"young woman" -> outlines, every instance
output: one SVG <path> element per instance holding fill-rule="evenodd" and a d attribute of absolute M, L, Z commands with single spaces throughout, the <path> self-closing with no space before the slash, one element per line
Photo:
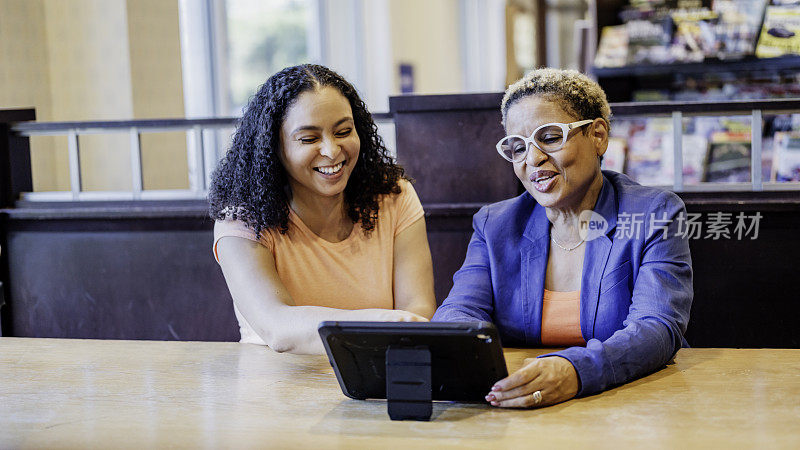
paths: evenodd
<path fill-rule="evenodd" d="M 211 217 L 215 220 L 214 255 L 221 266 L 234 302 L 234 309 L 240 326 L 241 342 L 267 345 L 278 352 L 317 353 L 324 351 L 316 329 L 322 320 L 401 321 L 428 321 L 435 309 L 431 256 L 428 245 L 422 207 L 410 182 L 403 177 L 403 169 L 392 162 L 366 107 L 351 84 L 330 69 L 317 65 L 302 65 L 285 69 L 271 76 L 251 100 L 236 131 L 231 148 L 214 173 L 209 196 Z"/>

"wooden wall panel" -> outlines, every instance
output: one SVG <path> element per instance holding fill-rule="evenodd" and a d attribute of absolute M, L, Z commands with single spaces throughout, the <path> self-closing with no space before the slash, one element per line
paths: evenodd
<path fill-rule="evenodd" d="M 80 218 L 66 214 L 63 219 L 6 221 L 6 250 L 10 258 L 8 268 L 9 306 L 3 313 L 3 333 L 16 336 L 125 339 L 237 341 L 239 335 L 231 298 L 220 269 L 212 256 L 212 221 L 202 218 L 163 217 L 104 219 Z"/>

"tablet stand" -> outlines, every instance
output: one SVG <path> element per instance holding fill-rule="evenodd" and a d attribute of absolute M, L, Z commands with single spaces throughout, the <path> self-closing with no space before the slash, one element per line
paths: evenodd
<path fill-rule="evenodd" d="M 389 415 L 392 420 L 430 420 L 432 413 L 431 352 L 427 346 L 407 347 L 389 346 L 386 351 L 386 395 Z"/>

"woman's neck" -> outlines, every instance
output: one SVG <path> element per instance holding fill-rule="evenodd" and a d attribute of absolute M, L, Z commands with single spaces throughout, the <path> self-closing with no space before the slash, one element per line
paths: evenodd
<path fill-rule="evenodd" d="M 354 224 L 347 214 L 343 193 L 332 197 L 326 197 L 314 194 L 299 186 L 292 186 L 289 198 L 289 206 L 310 230 L 320 237 L 331 242 L 338 242 L 347 238 L 350 234 Z"/>
<path fill-rule="evenodd" d="M 546 208 L 546 214 L 552 225 L 551 234 L 557 241 L 563 245 L 570 245 L 575 244 L 581 241 L 579 217 L 582 211 L 594 209 L 602 187 L 603 181 L 602 173 L 598 171 L 597 175 L 592 181 L 580 201 L 574 204 L 559 208 Z"/>

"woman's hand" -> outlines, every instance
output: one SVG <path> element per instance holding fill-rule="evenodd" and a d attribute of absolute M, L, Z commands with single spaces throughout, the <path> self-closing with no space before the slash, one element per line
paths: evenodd
<path fill-rule="evenodd" d="M 430 320 L 425 317 L 408 311 L 400 310 L 389 310 L 390 314 L 388 320 L 392 321 L 405 322 L 427 322 Z"/>
<path fill-rule="evenodd" d="M 575 369 L 569 360 L 557 356 L 540 358 L 528 358 L 524 360 L 523 367 L 495 384 L 486 399 L 492 406 L 522 408 L 547 406 L 569 400 L 577 394 L 579 381 Z M 538 391 L 540 395 L 534 395 Z"/>

